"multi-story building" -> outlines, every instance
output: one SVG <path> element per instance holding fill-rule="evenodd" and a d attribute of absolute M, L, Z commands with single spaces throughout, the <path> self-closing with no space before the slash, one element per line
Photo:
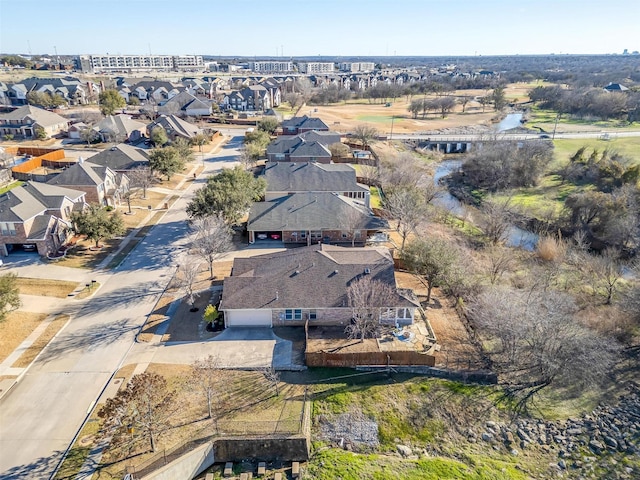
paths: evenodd
<path fill-rule="evenodd" d="M 204 64 L 202 56 L 188 55 L 181 56 L 161 55 L 110 55 L 80 55 L 77 60 L 78 68 L 84 72 L 134 71 L 139 70 L 182 70 L 200 68 L 204 69 Z"/>
<path fill-rule="evenodd" d="M 339 70 L 345 72 L 370 72 L 375 70 L 375 64 L 372 62 L 343 62 L 339 64 Z"/>
<path fill-rule="evenodd" d="M 311 74 L 326 73 L 334 73 L 334 63 L 330 62 L 306 62 L 304 63 L 298 63 L 298 68 L 301 73 Z"/>
<path fill-rule="evenodd" d="M 250 71 L 257 72 L 282 72 L 284 73 L 293 71 L 293 62 L 287 61 L 256 61 L 252 62 L 249 62 L 248 67 Z"/>

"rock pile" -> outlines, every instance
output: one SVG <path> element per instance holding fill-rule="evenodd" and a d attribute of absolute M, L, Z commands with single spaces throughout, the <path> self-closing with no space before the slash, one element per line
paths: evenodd
<path fill-rule="evenodd" d="M 565 421 L 547 421 L 521 418 L 510 424 L 487 421 L 479 437 L 483 441 L 503 445 L 514 454 L 518 452 L 517 448 L 524 449 L 537 447 L 547 452 L 557 451 L 560 461 L 553 467 L 562 470 L 569 468 L 587 470 L 594 470 L 594 462 L 597 463 L 599 458 L 618 452 L 628 455 L 640 455 L 640 388 L 631 385 L 630 392 L 622 397 L 616 406 L 602 405 L 580 418 L 570 418 Z M 467 439 L 472 442 L 478 441 L 478 434 L 468 430 Z M 618 478 L 639 478 L 632 475 L 640 473 L 631 471 Z"/>

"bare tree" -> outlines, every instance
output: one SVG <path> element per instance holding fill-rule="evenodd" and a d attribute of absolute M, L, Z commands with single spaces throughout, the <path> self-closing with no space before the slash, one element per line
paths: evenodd
<path fill-rule="evenodd" d="M 409 152 L 403 152 L 398 155 L 390 162 L 386 162 L 381 165 L 381 180 L 387 190 L 392 190 L 396 188 L 407 187 L 417 187 L 421 184 L 426 182 L 423 178 L 426 173 L 424 162 Z"/>
<path fill-rule="evenodd" d="M 356 126 L 353 131 L 352 137 L 359 141 L 361 145 L 364 150 L 368 149 L 370 145 L 373 141 L 377 139 L 378 135 L 378 131 L 373 127 L 366 125 L 360 125 Z"/>
<path fill-rule="evenodd" d="M 89 145 L 93 142 L 99 138 L 99 133 L 93 129 L 92 125 L 88 125 L 81 129 L 79 133 L 80 134 L 80 138 L 84 141 Z"/>
<path fill-rule="evenodd" d="M 238 160 L 245 170 L 249 170 L 253 168 L 256 164 L 257 158 L 253 149 L 253 148 L 246 145 L 240 149 L 240 153 L 238 157 Z"/>
<path fill-rule="evenodd" d="M 462 113 L 465 113 L 466 107 L 466 106 L 471 99 L 471 97 L 466 95 L 462 95 L 464 96 L 458 97 L 458 102 L 462 107 Z"/>
<path fill-rule="evenodd" d="M 170 390 L 164 377 L 156 374 L 146 372 L 132 377 L 125 389 L 119 391 L 114 398 L 108 398 L 104 406 L 99 410 L 98 415 L 103 421 L 101 433 L 105 437 L 111 437 L 111 444 L 130 453 L 144 441 L 148 441 L 151 451 L 156 452 L 158 438 L 171 427 L 171 419 L 175 413 L 175 392 Z"/>
<path fill-rule="evenodd" d="M 504 288 L 495 288 L 484 292 L 468 303 L 468 315 L 480 333 L 485 336 L 494 367 L 500 375 L 509 395 L 518 398 L 520 407 L 526 407 L 527 401 L 541 390 L 555 383 L 578 386 L 603 379 L 613 364 L 618 347 L 614 340 L 601 337 L 577 322 L 575 316 L 577 309 L 571 297 L 552 290 L 547 292 Z"/>
<path fill-rule="evenodd" d="M 425 218 L 426 212 L 426 206 L 423 198 L 415 188 L 400 188 L 393 191 L 385 200 L 385 208 L 390 218 L 396 221 L 396 228 L 402 239 L 400 250 L 402 252 L 405 246 L 406 240 L 409 234 L 414 233 L 416 229 Z"/>
<path fill-rule="evenodd" d="M 285 93 L 283 100 L 290 105 L 290 110 L 294 110 L 304 102 L 304 96 L 300 93 L 295 92 Z"/>
<path fill-rule="evenodd" d="M 270 366 L 264 367 L 261 371 L 265 378 L 271 385 L 274 388 L 276 396 L 279 396 L 279 389 L 280 375 L 278 371 L 271 365 Z"/>
<path fill-rule="evenodd" d="M 587 278 L 591 280 L 594 294 L 604 299 L 604 305 L 611 305 L 619 287 L 619 283 L 623 276 L 623 265 L 620 260 L 620 252 L 613 248 L 607 248 L 598 255 L 592 255 L 586 252 L 583 256 L 583 268 Z"/>
<path fill-rule="evenodd" d="M 406 267 L 417 275 L 426 283 L 427 289 L 427 296 L 426 303 L 429 304 L 433 287 L 441 283 L 446 283 L 449 281 L 458 257 L 456 248 L 451 243 L 441 239 L 432 237 L 422 237 L 411 241 L 402 252 L 401 257 L 405 263 Z"/>
<path fill-rule="evenodd" d="M 486 251 L 486 256 L 488 263 L 487 275 L 489 276 L 489 280 L 492 285 L 496 284 L 506 272 L 511 271 L 515 265 L 515 256 L 512 249 L 496 245 L 492 245 Z"/>
<path fill-rule="evenodd" d="M 387 284 L 381 281 L 373 279 L 370 275 L 365 275 L 351 282 L 347 289 L 348 304 L 351 309 L 352 315 L 352 322 L 345 330 L 350 339 L 359 339 L 362 343 L 366 337 L 376 336 L 380 326 L 382 310 L 393 305 L 397 296 L 393 289 Z"/>
<path fill-rule="evenodd" d="M 142 188 L 142 198 L 146 200 L 147 189 L 151 187 L 155 182 L 158 179 L 152 169 L 148 166 L 143 165 L 135 168 L 131 170 L 128 174 L 130 181 L 130 186 L 133 188 Z"/>
<path fill-rule="evenodd" d="M 213 263 L 231 249 L 232 243 L 232 235 L 231 230 L 221 215 L 213 215 L 194 219 L 191 226 L 195 233 L 195 237 L 192 243 L 192 247 L 195 253 L 204 259 L 208 263 L 211 280 L 214 278 Z"/>
<path fill-rule="evenodd" d="M 502 202 L 496 202 L 488 201 L 483 203 L 482 209 L 484 214 L 482 220 L 482 229 L 489 242 L 495 245 L 503 243 L 507 238 L 513 219 L 513 214 L 510 205 L 510 198 Z"/>
<path fill-rule="evenodd" d="M 351 246 L 354 247 L 355 245 L 356 238 L 360 238 L 362 242 L 362 231 L 367 232 L 363 228 L 363 218 L 364 214 L 360 211 L 358 207 L 348 204 L 342 208 L 339 218 L 339 222 L 340 226 L 344 231 L 349 232 L 351 239 Z"/>
<path fill-rule="evenodd" d="M 213 404 L 217 393 L 219 396 L 223 383 L 220 368 L 220 360 L 218 356 L 208 355 L 207 357 L 195 361 L 192 365 L 192 373 L 191 375 L 194 386 L 201 391 L 207 403 L 208 413 L 208 418 L 213 418 Z"/>
<path fill-rule="evenodd" d="M 197 295 L 194 289 L 197 281 L 200 268 L 200 262 L 190 258 L 187 261 L 179 265 L 176 275 L 173 282 L 176 287 L 183 293 L 192 312 L 198 311 L 198 308 L 194 306 Z"/>

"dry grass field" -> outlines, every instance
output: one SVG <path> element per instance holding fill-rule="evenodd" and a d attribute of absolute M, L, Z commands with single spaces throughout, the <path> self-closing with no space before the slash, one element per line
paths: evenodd
<path fill-rule="evenodd" d="M 350 101 L 345 103 L 323 106 L 304 106 L 299 113 L 321 118 L 332 130 L 343 132 L 351 131 L 358 125 L 364 124 L 375 128 L 382 134 L 390 135 L 393 118 L 393 134 L 422 132 L 435 130 L 473 126 L 488 126 L 499 119 L 491 106 L 486 106 L 484 113 L 481 104 L 473 99 L 469 101 L 463 114 L 461 105 L 457 105 L 453 112 L 442 118 L 440 114 L 431 112 L 423 120 L 421 115 L 414 119 L 408 109 L 411 101 L 425 97 L 416 95 L 411 99 L 405 96 L 395 99 L 389 107 L 382 103 L 370 103 L 366 100 Z M 536 85 L 523 83 L 509 85 L 505 91 L 506 97 L 512 102 L 520 102 L 528 99 L 528 91 Z M 465 96 L 474 98 L 489 94 L 484 90 L 460 90 L 452 92 L 452 96 L 459 97 Z M 435 98 L 435 95 L 427 95 L 426 98 Z"/>

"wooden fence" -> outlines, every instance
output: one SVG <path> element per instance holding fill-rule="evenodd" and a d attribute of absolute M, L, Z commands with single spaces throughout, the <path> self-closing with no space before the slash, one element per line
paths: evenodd
<path fill-rule="evenodd" d="M 391 366 L 408 365 L 435 366 L 435 357 L 431 355 L 426 354 L 415 351 L 391 351 L 387 352 L 366 352 L 338 353 L 316 352 L 306 352 L 305 357 L 307 367 L 345 367 L 368 366 Z"/>

